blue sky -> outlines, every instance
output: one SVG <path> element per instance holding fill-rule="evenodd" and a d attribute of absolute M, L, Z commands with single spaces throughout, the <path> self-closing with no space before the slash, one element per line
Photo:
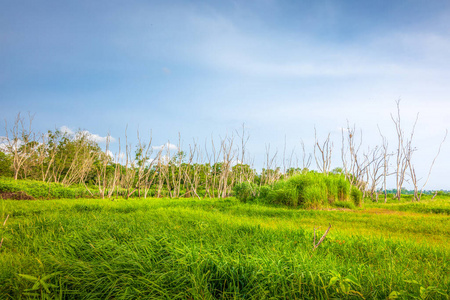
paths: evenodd
<path fill-rule="evenodd" d="M 126 126 L 131 142 L 138 127 L 142 135 L 152 130 L 154 145 L 176 141 L 179 131 L 186 145 L 194 138 L 203 141 L 212 134 L 216 136 L 232 132 L 245 123 L 250 135 L 249 151 L 255 158 L 255 166 L 261 165 L 267 143 L 282 152 L 286 138 L 287 148 L 299 150 L 302 138 L 311 152 L 316 126 L 319 138 L 324 138 L 330 131 L 335 147 L 334 166 L 339 166 L 340 129 L 349 122 L 362 130 L 365 147 L 380 144 L 377 126 L 390 138 L 391 149 L 395 146 L 395 129 L 389 114 L 395 112 L 397 99 L 401 99 L 402 118 L 407 133 L 419 111 L 415 144 L 417 148 L 414 159 L 420 177 L 426 177 L 430 163 L 450 122 L 450 3 L 445 1 L 127 1 L 4 1 L 0 2 L 0 118 L 11 121 L 18 112 L 35 112 L 34 124 L 37 131 L 57 128 L 84 129 L 100 136 L 110 133 L 117 140 L 124 135 Z M 450 139 L 444 146 L 427 187 L 450 189 Z"/>

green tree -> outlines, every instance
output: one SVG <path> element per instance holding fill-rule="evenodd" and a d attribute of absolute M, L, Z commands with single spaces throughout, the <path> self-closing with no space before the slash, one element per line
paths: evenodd
<path fill-rule="evenodd" d="M 10 156 L 1 151 L 0 152 L 0 176 L 11 177 L 15 174 L 13 172 L 12 169 L 12 160 Z"/>

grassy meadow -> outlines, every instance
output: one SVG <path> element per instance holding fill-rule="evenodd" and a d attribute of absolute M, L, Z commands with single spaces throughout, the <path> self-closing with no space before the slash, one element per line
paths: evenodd
<path fill-rule="evenodd" d="M 448 299 L 450 294 L 450 216 L 446 213 L 438 213 L 406 204 L 371 204 L 355 209 L 306 210 L 239 202 L 235 198 L 198 200 L 190 199 L 153 199 L 70 199 L 26 201 L 0 200 L 0 230 L 3 241 L 0 250 L 0 299 L 265 299 Z M 332 227 L 324 240 L 313 252 L 314 227 L 318 229 L 318 241 L 330 223 Z M 449 209 L 448 199 L 423 202 L 418 204 Z"/>

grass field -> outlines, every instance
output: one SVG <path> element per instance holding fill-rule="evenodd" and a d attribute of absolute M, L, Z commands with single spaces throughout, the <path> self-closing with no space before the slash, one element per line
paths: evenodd
<path fill-rule="evenodd" d="M 318 299 L 322 298 L 357 299 L 415 298 L 420 299 L 450 299 L 450 216 L 446 213 L 431 213 L 426 203 L 420 208 L 406 204 L 371 205 L 355 210 L 300 210 L 241 203 L 232 198 L 223 200 L 163 199 L 134 199 L 126 200 L 74 199 L 26 201 L 0 200 L 0 230 L 3 241 L 0 250 L 0 299 L 121 299 Z M 332 228 L 323 243 L 313 252 L 313 229 L 318 227 L 318 239 L 331 223 Z M 428 205 L 437 208 L 448 209 L 448 200 L 438 200 Z"/>

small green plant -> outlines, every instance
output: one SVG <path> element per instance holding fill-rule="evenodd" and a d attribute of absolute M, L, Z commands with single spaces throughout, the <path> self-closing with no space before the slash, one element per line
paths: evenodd
<path fill-rule="evenodd" d="M 418 296 L 413 294 L 407 294 L 405 291 L 399 292 L 399 296 L 404 294 L 410 296 L 411 298 L 424 300 L 429 299 L 435 299 L 441 296 L 448 296 L 441 290 L 434 286 L 423 287 L 420 283 L 415 280 L 404 280 L 404 282 L 408 283 L 413 285 L 417 292 L 417 288 L 418 290 Z"/>
<path fill-rule="evenodd" d="M 332 276 L 328 285 L 328 287 L 334 287 L 338 293 L 348 296 L 352 295 L 359 296 L 364 299 L 363 295 L 359 292 L 355 290 L 355 287 L 361 287 L 356 277 L 350 274 L 344 277 L 340 274 L 337 272 L 332 270 L 330 272 Z"/>
<path fill-rule="evenodd" d="M 32 288 L 24 290 L 24 291 L 23 295 L 28 296 L 36 297 L 40 297 L 42 299 L 53 299 L 53 297 L 51 297 L 51 291 L 50 289 L 54 288 L 58 288 L 58 286 L 45 282 L 55 276 L 60 274 L 60 272 L 56 272 L 51 274 L 43 276 L 42 278 L 24 274 L 19 274 L 17 275 L 25 279 L 34 283 L 32 287 Z"/>

